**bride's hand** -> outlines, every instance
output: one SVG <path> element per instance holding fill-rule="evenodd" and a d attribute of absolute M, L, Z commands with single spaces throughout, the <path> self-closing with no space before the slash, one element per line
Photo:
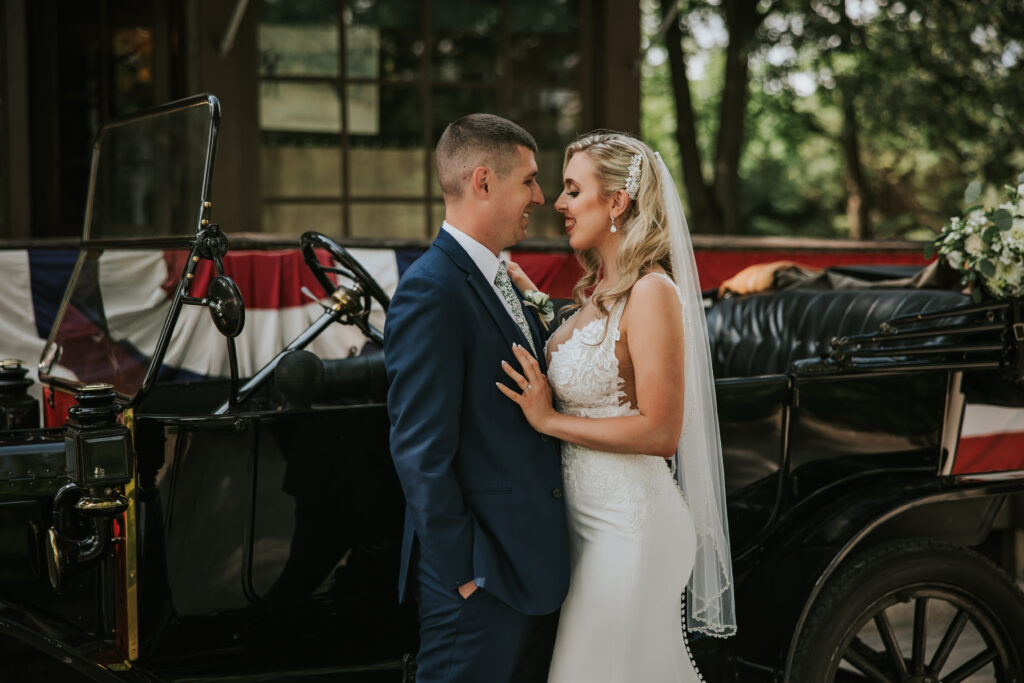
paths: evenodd
<path fill-rule="evenodd" d="M 545 434 L 549 433 L 546 429 L 549 420 L 557 414 L 553 407 L 552 396 L 546 377 L 541 373 L 536 359 L 524 347 L 514 344 L 512 351 L 526 375 L 520 374 L 508 363 L 502 360 L 502 368 L 523 392 L 519 393 L 498 382 L 497 387 L 504 395 L 519 405 L 531 426 L 537 431 Z"/>
<path fill-rule="evenodd" d="M 537 286 L 533 282 L 525 273 L 519 265 L 510 260 L 507 262 L 507 271 L 510 279 L 522 292 L 531 289 L 536 290 Z"/>

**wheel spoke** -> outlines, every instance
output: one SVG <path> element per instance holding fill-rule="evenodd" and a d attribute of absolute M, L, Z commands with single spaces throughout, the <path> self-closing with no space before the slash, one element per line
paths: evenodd
<path fill-rule="evenodd" d="M 929 673 L 937 676 L 941 671 L 957 640 L 961 634 L 968 620 L 968 614 L 963 610 L 959 610 L 956 616 L 951 623 L 938 647 L 929 666 Z"/>
<path fill-rule="evenodd" d="M 908 670 L 891 624 L 884 609 L 874 616 L 875 625 L 881 637 L 896 673 L 900 680 L 908 676 Z"/>
<path fill-rule="evenodd" d="M 915 674 L 925 674 L 925 659 L 927 635 L 927 621 L 928 599 L 926 596 L 915 600 L 915 607 L 913 633 L 912 660 Z"/>
<path fill-rule="evenodd" d="M 887 677 L 885 673 L 878 669 L 872 661 L 878 654 L 870 648 L 858 638 L 854 638 L 843 658 L 865 675 L 868 679 L 877 683 L 893 683 L 893 679 Z"/>
<path fill-rule="evenodd" d="M 975 656 L 952 672 L 946 676 L 941 678 L 941 683 L 958 683 L 986 666 L 994 660 L 997 656 L 997 652 L 993 649 L 989 648 Z"/>

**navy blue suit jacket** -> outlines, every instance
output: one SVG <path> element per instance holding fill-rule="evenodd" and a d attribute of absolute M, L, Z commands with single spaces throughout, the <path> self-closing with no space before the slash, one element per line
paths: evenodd
<path fill-rule="evenodd" d="M 499 365 L 505 359 L 517 367 L 511 348 L 514 341 L 528 348 L 529 344 L 471 258 L 452 236 L 442 230 L 430 249 L 405 271 L 389 308 L 384 332 L 386 368 L 389 382 L 390 449 L 407 500 L 399 586 L 400 600 L 404 599 L 414 547 L 418 545 L 421 559 L 453 593 L 464 583 L 483 578 L 483 588 L 523 614 L 547 614 L 558 609 L 566 594 L 569 580 L 569 555 L 558 441 L 537 433 L 528 424 L 517 405 L 499 393 L 494 382 L 512 383 Z M 542 350 L 544 337 L 535 314 L 528 307 L 526 313 L 537 348 Z"/>

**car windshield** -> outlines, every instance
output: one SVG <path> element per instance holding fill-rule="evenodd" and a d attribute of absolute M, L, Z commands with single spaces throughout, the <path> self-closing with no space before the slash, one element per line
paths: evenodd
<path fill-rule="evenodd" d="M 122 120 L 102 128 L 94 148 L 87 216 L 83 236 L 85 240 L 140 239 L 159 237 L 189 237 L 195 234 L 200 224 L 202 205 L 208 184 L 207 178 L 208 150 L 216 122 L 216 109 L 202 100 L 192 106 L 157 114 Z"/>
<path fill-rule="evenodd" d="M 44 356 L 43 366 L 49 369 L 47 374 L 73 384 L 110 383 L 119 394 L 133 398 L 141 387 L 156 350 L 161 331 L 171 309 L 173 295 L 189 252 L 185 249 L 152 250 L 88 248 L 80 254 L 73 281 L 74 285 L 60 312 L 58 322 L 47 346 L 53 357 Z"/>
<path fill-rule="evenodd" d="M 189 253 L 188 241 L 200 227 L 209 189 L 219 108 L 215 99 L 201 96 L 110 123 L 101 130 L 94 148 L 82 248 L 40 362 L 40 377 L 76 387 L 90 383 L 110 383 L 118 393 L 131 399 L 138 393 L 160 350 L 161 333 L 174 310 L 173 299 Z"/>

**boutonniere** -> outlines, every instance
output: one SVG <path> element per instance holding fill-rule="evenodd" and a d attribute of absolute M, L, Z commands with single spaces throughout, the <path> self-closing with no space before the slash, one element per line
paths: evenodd
<path fill-rule="evenodd" d="M 528 289 L 523 292 L 523 300 L 524 304 L 536 310 L 538 316 L 546 332 L 548 329 L 548 323 L 553 320 L 554 314 L 553 305 L 548 294 L 534 289 Z"/>

